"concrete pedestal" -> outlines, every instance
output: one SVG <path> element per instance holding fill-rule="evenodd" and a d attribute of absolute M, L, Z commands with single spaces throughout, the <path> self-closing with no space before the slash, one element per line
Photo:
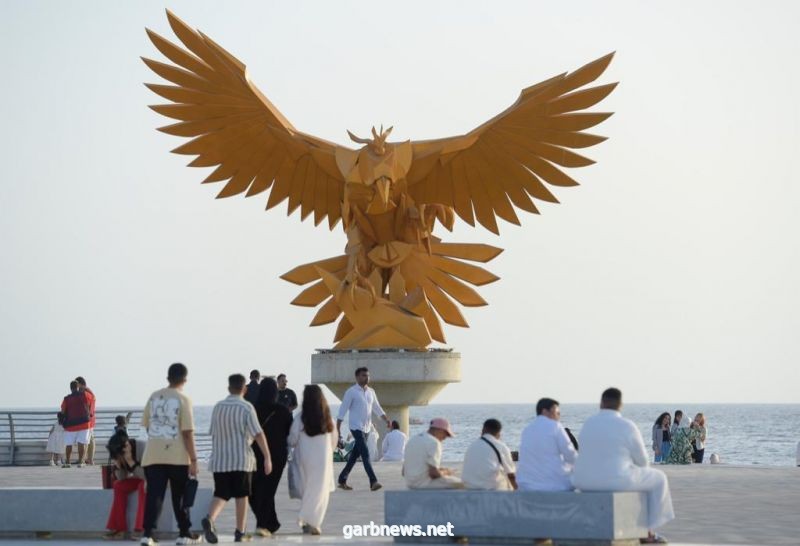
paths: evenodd
<path fill-rule="evenodd" d="M 345 351 L 330 351 L 322 350 L 317 354 L 312 355 L 312 365 L 311 382 L 326 385 L 340 400 L 347 389 L 355 383 L 354 373 L 357 368 L 365 366 L 370 370 L 370 386 L 375 389 L 379 402 L 390 418 L 398 421 L 402 431 L 408 434 L 409 406 L 427 405 L 448 383 L 461 382 L 461 367 L 460 354 L 451 350 L 434 349 L 423 351 L 375 350 Z M 386 429 L 380 419 L 372 419 L 382 436 Z"/>

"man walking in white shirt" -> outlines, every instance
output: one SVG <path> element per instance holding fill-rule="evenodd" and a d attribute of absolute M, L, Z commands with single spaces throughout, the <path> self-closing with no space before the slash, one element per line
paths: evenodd
<path fill-rule="evenodd" d="M 521 490 L 553 491 L 568 491 L 573 489 L 570 477 L 577 457 L 577 453 L 560 421 L 560 405 L 555 399 L 543 398 L 538 401 L 536 408 L 537 417 L 523 430 L 520 446 L 518 481 Z"/>
<path fill-rule="evenodd" d="M 360 456 L 366 472 L 370 481 L 370 490 L 375 491 L 383 487 L 378 481 L 372 467 L 366 437 L 372 430 L 371 414 L 381 417 L 389 425 L 389 420 L 379 403 L 374 390 L 368 386 L 369 380 L 369 370 L 365 367 L 361 367 L 355 370 L 356 383 L 345 392 L 337 417 L 336 429 L 341 445 L 341 436 L 340 427 L 345 415 L 349 412 L 348 422 L 350 430 L 355 442 L 345 466 L 338 478 L 338 484 L 341 489 L 352 491 L 352 487 L 347 484 L 347 480 L 352 469 Z"/>
<path fill-rule="evenodd" d="M 600 412 L 587 420 L 582 427 L 579 438 L 581 453 L 577 461 L 572 479 L 576 488 L 585 491 L 597 490 L 604 491 L 643 491 L 647 494 L 649 536 L 643 543 L 666 543 L 663 538 L 652 531 L 675 518 L 667 478 L 662 471 L 650 468 L 647 454 L 640 431 L 633 422 L 621 416 L 622 394 L 617 388 L 608 388 L 602 395 Z"/>
<path fill-rule="evenodd" d="M 510 450 L 505 443 L 500 440 L 500 436 L 502 428 L 500 421 L 493 419 L 489 419 L 484 422 L 480 438 L 475 441 L 470 445 L 465 454 L 462 473 L 462 479 L 466 487 L 470 489 L 493 490 L 514 490 L 518 488 L 515 476 L 515 467 Z"/>
<path fill-rule="evenodd" d="M 404 453 L 407 440 L 406 434 L 401 431 L 399 423 L 394 419 L 390 424 L 391 430 L 384 438 L 382 445 L 382 461 L 402 461 L 404 458 Z"/>

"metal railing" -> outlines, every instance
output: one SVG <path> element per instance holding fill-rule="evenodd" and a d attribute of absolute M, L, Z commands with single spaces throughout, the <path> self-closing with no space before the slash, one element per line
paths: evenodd
<path fill-rule="evenodd" d="M 51 411 L 0 411 L 0 466 L 47 465 L 52 456 L 47 451 L 47 444 L 51 429 L 56 423 L 56 410 Z M 145 437 L 141 427 L 142 411 L 128 408 L 106 409 L 96 411 L 95 440 L 95 458 L 98 462 L 105 461 L 107 456 L 105 445 L 113 432 L 116 416 L 131 413 L 131 419 L 127 426 L 129 436 L 133 438 Z M 207 459 L 211 449 L 211 439 L 209 435 L 196 433 L 196 445 L 199 459 Z"/>
<path fill-rule="evenodd" d="M 47 464 L 51 456 L 47 451 L 47 444 L 51 429 L 56 423 L 56 411 L 0 411 L 0 466 Z M 125 415 L 131 410 L 125 409 L 97 410 L 95 429 L 96 457 L 100 460 L 106 459 L 104 445 L 113 432 L 116 415 Z M 140 427 L 141 411 L 132 411 L 128 431 L 131 436 L 138 436 Z"/>

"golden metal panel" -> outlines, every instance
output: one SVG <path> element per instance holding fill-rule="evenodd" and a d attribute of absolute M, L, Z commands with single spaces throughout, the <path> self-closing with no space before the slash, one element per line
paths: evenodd
<path fill-rule="evenodd" d="M 482 268 L 453 259 L 442 256 L 435 255 L 431 257 L 432 265 L 444 272 L 459 278 L 477 286 L 488 284 L 499 279 L 496 275 Z"/>

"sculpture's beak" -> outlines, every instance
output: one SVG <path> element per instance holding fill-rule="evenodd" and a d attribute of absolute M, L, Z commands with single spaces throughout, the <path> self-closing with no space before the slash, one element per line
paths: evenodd
<path fill-rule="evenodd" d="M 388 205 L 390 194 L 390 180 L 384 177 L 382 177 L 375 182 L 376 189 L 383 205 L 386 206 Z"/>

